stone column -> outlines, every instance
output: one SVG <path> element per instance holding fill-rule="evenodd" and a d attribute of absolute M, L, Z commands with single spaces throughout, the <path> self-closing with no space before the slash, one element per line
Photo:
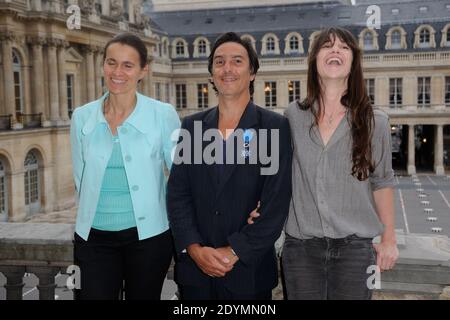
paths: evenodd
<path fill-rule="evenodd" d="M 59 114 L 59 102 L 60 104 L 59 98 L 58 71 L 57 61 L 57 50 L 58 40 L 54 39 L 49 39 L 48 44 L 48 72 L 49 86 L 50 116 L 50 120 L 53 126 L 57 125 L 58 120 L 60 119 Z"/>
<path fill-rule="evenodd" d="M 95 57 L 94 61 L 95 67 L 95 75 L 96 95 L 96 99 L 100 98 L 103 94 L 102 81 L 101 81 L 103 73 L 102 69 L 103 61 L 103 48 L 99 47 L 95 47 Z"/>
<path fill-rule="evenodd" d="M 95 80 L 94 61 L 94 57 L 93 48 L 89 46 L 85 46 L 87 47 L 84 47 L 85 59 L 86 75 L 87 101 L 90 102 L 94 100 L 95 100 Z"/>
<path fill-rule="evenodd" d="M 19 129 L 22 127 L 20 123 L 17 123 L 16 113 L 15 106 L 14 79 L 13 72 L 12 49 L 12 43 L 15 38 L 12 32 L 7 31 L 0 36 L 0 40 L 2 53 L 3 65 L 4 90 L 4 101 L 6 112 L 6 114 L 12 114 L 11 123 L 13 129 Z"/>
<path fill-rule="evenodd" d="M 47 116 L 45 111 L 44 92 L 44 83 L 43 56 L 43 52 L 42 50 L 43 46 L 46 42 L 45 38 L 38 37 L 36 38 L 30 38 L 28 40 L 32 47 L 33 57 L 33 62 L 32 79 L 31 81 L 33 85 L 33 102 L 34 106 L 32 106 L 33 113 L 42 113 L 42 126 L 48 126 L 50 125 L 47 120 Z"/>
<path fill-rule="evenodd" d="M 65 58 L 66 48 L 69 47 L 69 43 L 65 41 L 61 41 L 59 44 L 57 53 L 58 65 L 59 90 L 59 103 L 60 119 L 59 125 L 64 125 L 68 124 L 69 120 L 68 112 L 67 95 L 67 83 L 65 69 Z"/>
<path fill-rule="evenodd" d="M 278 80 L 277 83 L 277 108 L 281 108 L 286 109 L 289 103 L 289 94 L 288 81 L 284 79 L 282 80 Z"/>
<path fill-rule="evenodd" d="M 390 93 L 389 88 L 389 79 L 386 77 L 377 77 L 375 80 L 375 105 L 379 107 L 388 107 L 389 105 L 389 97 Z"/>
<path fill-rule="evenodd" d="M 415 138 L 414 125 L 410 124 L 408 126 L 408 160 L 407 171 L 408 175 L 416 174 L 415 157 Z"/>
<path fill-rule="evenodd" d="M 152 97 L 154 97 L 155 91 L 154 93 L 153 87 L 153 83 L 152 79 L 153 77 L 152 70 L 154 58 L 150 57 L 148 59 L 148 71 L 146 77 L 146 94 Z"/>
<path fill-rule="evenodd" d="M 196 109 L 198 108 L 197 89 L 197 82 L 187 82 L 186 87 L 187 93 L 186 91 L 187 97 L 187 108 L 192 109 Z"/>
<path fill-rule="evenodd" d="M 443 125 L 439 125 L 435 126 L 435 140 L 434 153 L 435 157 L 434 162 L 434 170 L 437 176 L 438 175 L 443 175 L 445 174 L 443 162 Z"/>
<path fill-rule="evenodd" d="M 403 104 L 407 110 L 415 110 L 417 107 L 417 77 L 414 75 L 408 75 L 404 77 L 403 78 L 403 86 L 402 90 L 403 90 L 402 94 L 403 98 Z"/>
<path fill-rule="evenodd" d="M 57 286 L 55 282 L 55 276 L 59 271 L 59 267 L 36 266 L 32 266 L 28 268 L 29 272 L 34 274 L 39 278 L 39 283 L 37 287 L 39 291 L 39 300 L 55 300 L 55 290 Z"/>
<path fill-rule="evenodd" d="M 6 300 L 22 300 L 23 295 L 22 291 L 24 286 L 23 278 L 25 271 L 25 266 L 0 266 L 0 270 L 4 275 L 6 277 L 7 281 L 5 285 L 6 293 Z"/>

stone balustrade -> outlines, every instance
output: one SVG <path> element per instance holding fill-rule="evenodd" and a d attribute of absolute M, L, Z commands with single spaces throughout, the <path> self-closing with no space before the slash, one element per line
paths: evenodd
<path fill-rule="evenodd" d="M 55 278 L 58 272 L 65 273 L 68 267 L 73 264 L 73 249 L 72 240 L 75 227 L 71 224 L 33 223 L 0 223 L 0 272 L 7 278 L 6 287 L 6 300 L 22 300 L 23 280 L 25 273 L 34 273 L 40 281 L 37 287 L 39 291 L 39 300 L 50 300 L 54 299 L 56 285 Z M 397 230 L 397 234 L 400 257 L 396 267 L 392 270 L 381 274 L 381 288 L 377 293 L 407 293 L 421 294 L 443 299 L 449 298 L 450 274 L 450 243 L 447 236 L 424 235 L 418 234 L 404 234 L 401 230 Z M 282 245 L 282 237 L 276 244 L 278 253 Z M 168 275 L 168 279 L 173 279 L 173 268 L 171 268 Z"/>

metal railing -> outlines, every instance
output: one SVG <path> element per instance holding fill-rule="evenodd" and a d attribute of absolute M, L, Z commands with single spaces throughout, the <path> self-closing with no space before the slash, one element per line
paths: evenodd
<path fill-rule="evenodd" d="M 24 129 L 33 128 L 38 128 L 42 126 L 42 113 L 30 114 L 18 113 L 17 116 L 17 121 L 22 124 Z"/>
<path fill-rule="evenodd" d="M 12 115 L 0 115 L 0 131 L 3 130 L 10 130 L 11 128 L 11 121 Z"/>

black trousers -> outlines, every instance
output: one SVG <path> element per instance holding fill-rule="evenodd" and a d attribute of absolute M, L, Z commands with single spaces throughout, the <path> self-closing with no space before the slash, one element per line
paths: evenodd
<path fill-rule="evenodd" d="M 197 287 L 193 286 L 179 285 L 180 291 L 181 300 L 272 300 L 272 290 L 269 290 L 252 294 L 247 294 L 232 292 L 226 288 L 223 282 L 220 278 L 211 278 L 210 281 L 209 286 L 205 287 Z"/>
<path fill-rule="evenodd" d="M 75 299 L 84 300 L 118 300 L 125 283 L 125 300 L 160 300 L 163 283 L 173 255 L 173 240 L 169 230 L 159 235 L 143 240 L 138 239 L 137 227 L 115 232 L 92 229 L 87 242 L 75 233 L 74 238 L 74 262 L 80 267 L 81 277 L 81 288 L 75 290 Z"/>

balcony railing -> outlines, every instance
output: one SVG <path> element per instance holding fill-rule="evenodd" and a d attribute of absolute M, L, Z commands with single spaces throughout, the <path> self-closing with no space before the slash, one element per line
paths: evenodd
<path fill-rule="evenodd" d="M 11 128 L 11 121 L 12 115 L 0 115 L 0 131 L 3 130 L 10 130 Z"/>
<path fill-rule="evenodd" d="M 42 126 L 42 113 L 33 114 L 29 114 L 19 113 L 17 116 L 17 121 L 22 124 L 24 129 L 34 128 L 38 128 Z"/>
<path fill-rule="evenodd" d="M 5 276 L 7 281 L 5 285 L 7 300 L 21 300 L 23 295 L 24 279 L 25 273 L 34 273 L 39 279 L 38 289 L 40 300 L 53 300 L 55 296 L 55 277 L 59 272 L 66 273 L 67 267 L 73 264 L 73 246 L 72 241 L 74 226 L 70 224 L 28 223 L 0 223 L 0 271 Z M 397 230 L 397 235 L 400 257 L 394 270 L 381 273 L 381 290 L 375 290 L 381 293 L 411 293 L 427 295 L 435 298 L 450 299 L 448 294 L 450 283 L 450 245 L 448 237 L 444 236 L 415 234 L 404 234 L 402 230 Z M 168 272 L 167 279 L 173 279 L 173 267 Z M 280 239 L 275 246 L 280 248 L 281 244 Z"/>

